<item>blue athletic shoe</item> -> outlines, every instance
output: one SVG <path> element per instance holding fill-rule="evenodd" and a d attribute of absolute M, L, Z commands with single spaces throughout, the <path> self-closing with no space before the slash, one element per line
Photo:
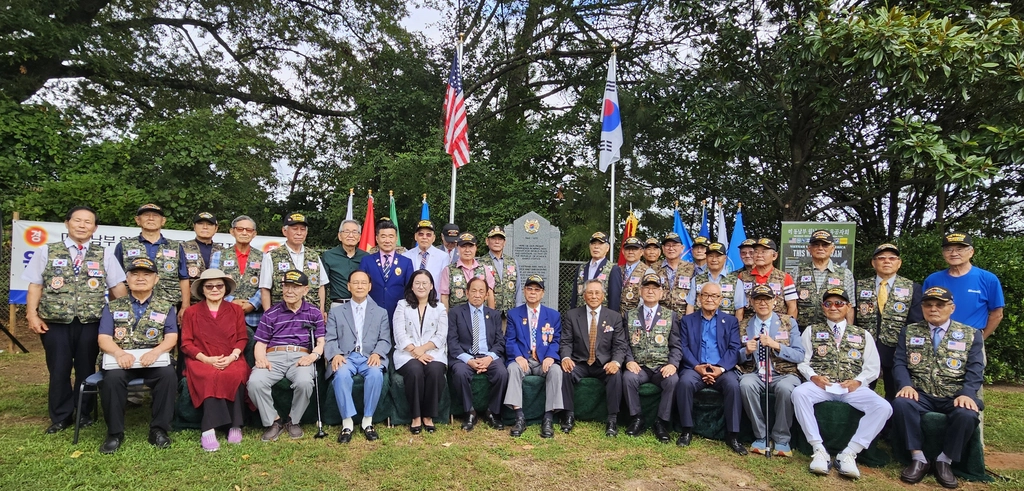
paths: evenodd
<path fill-rule="evenodd" d="M 792 449 L 788 443 L 782 443 L 774 442 L 774 455 L 778 456 L 789 457 L 793 455 Z"/>
<path fill-rule="evenodd" d="M 769 451 L 767 442 L 767 438 L 759 438 L 754 441 L 750 449 L 750 452 L 755 454 L 766 455 Z"/>

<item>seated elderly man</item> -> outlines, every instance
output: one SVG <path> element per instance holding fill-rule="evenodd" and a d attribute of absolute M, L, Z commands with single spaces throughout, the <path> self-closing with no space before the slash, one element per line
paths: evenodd
<path fill-rule="evenodd" d="M 152 390 L 151 420 L 148 442 L 159 448 L 166 448 L 172 443 L 167 434 L 170 429 L 176 393 L 177 378 L 168 353 L 177 345 L 178 333 L 176 309 L 171 303 L 153 297 L 153 291 L 158 279 L 157 267 L 153 261 L 145 256 L 127 262 L 127 284 L 131 294 L 112 300 L 102 311 L 98 331 L 98 345 L 103 354 L 103 380 L 98 384 L 108 435 L 98 451 L 104 454 L 112 454 L 118 450 L 124 439 L 124 418 L 130 380 L 141 377 Z"/>
<path fill-rule="evenodd" d="M 318 306 L 303 299 L 309 291 L 309 280 L 305 273 L 297 270 L 289 270 L 282 277 L 282 301 L 271 306 L 264 314 L 254 335 L 256 342 L 254 350 L 255 366 L 251 373 L 247 387 L 249 397 L 258 408 L 263 425 L 268 428 L 262 436 L 262 441 L 275 441 L 285 429 L 292 439 L 302 438 L 303 432 L 298 423 L 309 404 L 314 390 L 314 364 L 324 353 L 326 329 L 323 316 Z M 289 419 L 282 421 L 273 404 L 271 388 L 285 377 L 292 383 L 293 394 Z M 314 326 L 316 344 L 311 351 L 310 325 Z"/>
<path fill-rule="evenodd" d="M 955 305 L 951 292 L 943 287 L 932 287 L 922 294 L 922 307 L 925 321 L 908 325 L 898 339 L 893 370 L 896 383 L 900 388 L 893 403 L 895 429 L 904 436 L 913 461 L 901 474 L 901 480 L 913 484 L 921 481 L 930 468 L 934 469 L 937 482 L 947 488 L 957 488 L 958 482 L 951 469 L 951 463 L 960 460 L 963 451 L 979 423 L 979 413 L 984 406 L 978 395 L 983 379 L 984 362 L 982 330 L 951 320 Z M 941 453 L 930 465 L 922 450 L 921 415 L 926 412 L 941 412 L 948 416 L 948 424 Z"/>

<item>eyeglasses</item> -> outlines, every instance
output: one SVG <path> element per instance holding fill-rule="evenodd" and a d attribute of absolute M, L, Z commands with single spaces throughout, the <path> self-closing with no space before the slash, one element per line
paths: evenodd
<path fill-rule="evenodd" d="M 769 303 L 773 302 L 773 298 L 762 297 L 758 297 L 753 299 L 752 300 L 753 303 Z"/>
<path fill-rule="evenodd" d="M 826 308 L 837 307 L 837 308 L 845 306 L 849 304 L 848 302 L 844 301 L 824 301 L 822 305 Z"/>
<path fill-rule="evenodd" d="M 712 300 L 717 300 L 722 298 L 722 295 L 718 294 L 701 294 L 701 297 L 704 298 Z"/>
<path fill-rule="evenodd" d="M 241 227 L 234 227 L 234 231 L 241 233 L 254 233 L 256 228 Z"/>
<path fill-rule="evenodd" d="M 206 290 L 220 290 L 225 288 L 226 284 L 225 283 L 215 284 L 206 283 L 203 287 Z"/>
<path fill-rule="evenodd" d="M 345 235 L 359 235 L 361 231 L 357 230 L 343 230 L 338 233 Z"/>

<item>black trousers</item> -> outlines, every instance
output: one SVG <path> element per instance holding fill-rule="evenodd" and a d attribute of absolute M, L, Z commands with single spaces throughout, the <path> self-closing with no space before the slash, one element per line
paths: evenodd
<path fill-rule="evenodd" d="M 887 346 L 876 341 L 876 346 L 880 361 L 881 380 L 884 386 L 884 397 L 888 402 L 893 403 L 897 392 L 899 391 L 900 387 L 895 387 L 895 382 L 893 374 L 893 367 L 896 348 Z M 873 390 L 876 388 L 878 378 L 868 386 Z"/>
<path fill-rule="evenodd" d="M 48 403 L 49 416 L 52 423 L 68 420 L 72 417 L 77 400 L 78 390 L 87 377 L 95 373 L 99 350 L 97 341 L 98 333 L 98 323 L 81 323 L 76 319 L 67 324 L 47 323 L 49 330 L 40 336 L 45 354 L 45 359 L 49 374 Z M 83 412 L 90 415 L 95 407 L 95 397 L 89 393 L 83 400 Z M 69 381 L 74 368 L 74 382 Z"/>
<path fill-rule="evenodd" d="M 404 377 L 405 392 L 410 409 L 410 414 L 413 419 L 424 417 L 437 418 L 440 395 L 444 387 L 445 382 L 446 364 L 436 361 L 429 362 L 425 365 L 416 359 L 407 362 L 396 371 Z"/>
<path fill-rule="evenodd" d="M 728 370 L 718 377 L 713 385 L 704 384 L 702 377 L 693 368 L 689 369 L 683 369 L 678 381 L 675 394 L 677 410 L 680 418 L 680 425 L 686 428 L 692 428 L 694 424 L 692 414 L 695 393 L 705 388 L 710 388 L 723 394 L 724 400 L 724 412 L 727 432 L 738 433 L 740 429 L 740 420 L 742 411 L 739 379 L 736 370 Z"/>
<path fill-rule="evenodd" d="M 607 374 L 600 362 L 595 362 L 592 366 L 581 362 L 577 362 L 574 366 L 572 372 L 563 377 L 562 381 L 563 393 L 563 400 L 567 411 L 574 411 L 574 385 L 586 376 L 596 378 L 605 383 L 607 411 L 609 417 L 616 415 L 619 411 L 622 399 L 622 369 L 611 375 Z"/>
<path fill-rule="evenodd" d="M 493 414 L 500 416 L 501 407 L 508 383 L 508 370 L 502 361 L 495 359 L 488 366 L 485 374 L 490 385 L 488 396 L 488 410 Z M 462 403 L 463 408 L 467 413 L 474 409 L 472 398 L 471 381 L 476 372 L 465 363 L 460 360 L 452 362 L 451 370 L 453 386 L 457 395 Z"/>
<path fill-rule="evenodd" d="M 201 430 L 204 431 L 230 425 L 230 427 L 241 427 L 243 423 L 243 412 L 244 402 L 246 395 L 246 387 L 244 383 L 239 385 L 234 401 L 229 401 L 225 399 L 211 397 L 207 398 L 202 401 L 203 414 L 201 424 Z"/>
<path fill-rule="evenodd" d="M 942 445 L 943 451 L 952 461 L 959 462 L 963 451 L 979 423 L 979 413 L 969 409 L 953 406 L 954 398 L 950 397 L 934 397 L 919 391 L 919 400 L 915 401 L 908 398 L 897 398 L 892 405 L 896 431 L 904 436 L 908 450 L 922 450 L 923 446 L 922 440 L 921 415 L 927 412 L 939 412 L 947 415 L 947 426 Z M 979 409 L 983 409 L 983 403 L 975 399 Z"/>
<path fill-rule="evenodd" d="M 126 370 L 105 370 L 103 379 L 98 386 L 108 433 L 112 435 L 124 432 L 124 421 L 128 392 L 127 388 L 130 380 L 143 377 L 145 385 L 151 388 L 152 402 L 150 429 L 158 428 L 170 432 L 174 410 L 174 401 L 176 394 L 177 378 L 173 364 L 168 366 L 156 368 L 141 368 Z"/>

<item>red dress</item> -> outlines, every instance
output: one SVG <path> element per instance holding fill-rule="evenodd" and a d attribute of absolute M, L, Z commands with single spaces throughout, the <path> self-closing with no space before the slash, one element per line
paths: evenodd
<path fill-rule="evenodd" d="M 184 310 L 182 322 L 182 338 L 181 351 L 187 358 L 184 372 L 187 378 L 187 384 L 193 405 L 198 408 L 206 398 L 216 398 L 234 401 L 240 386 L 247 382 L 250 370 L 245 358 L 241 356 L 223 370 L 197 360 L 195 355 L 202 353 L 207 356 L 230 355 L 234 349 L 244 350 L 248 342 L 248 337 L 243 310 L 238 306 L 230 302 L 224 301 L 220 304 L 216 319 L 212 316 L 204 300 Z"/>

